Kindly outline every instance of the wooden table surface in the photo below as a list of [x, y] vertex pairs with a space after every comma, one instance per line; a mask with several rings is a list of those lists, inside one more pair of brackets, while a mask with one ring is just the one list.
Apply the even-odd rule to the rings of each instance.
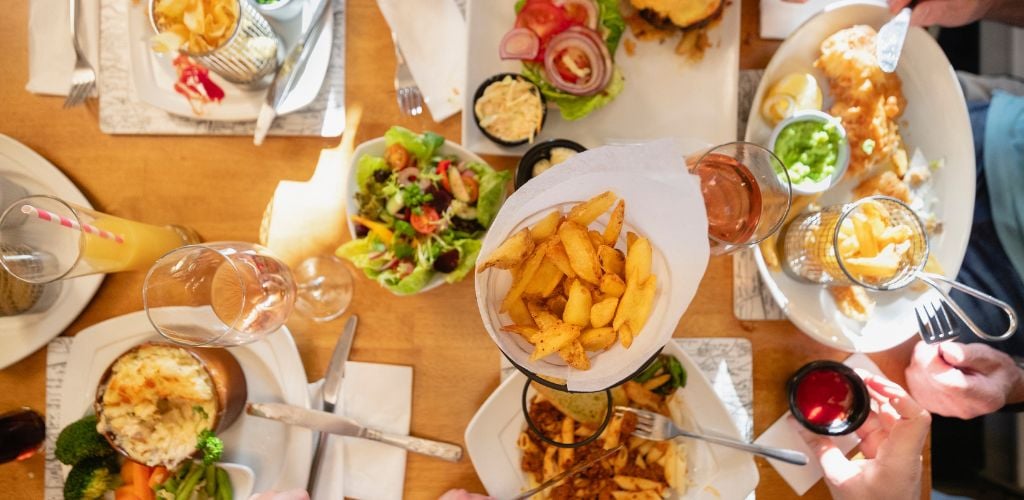
[[[105, 135], [99, 131], [97, 102], [83, 108], [61, 110], [63, 98], [34, 96], [23, 89], [27, 80], [27, 1], [7, 2], [0, 20], [0, 132], [15, 138], [49, 159], [73, 180], [98, 209], [127, 218], [154, 223], [178, 223], [196, 228], [207, 240], [257, 240], [260, 217], [279, 179], [307, 180], [321, 149], [337, 141], [312, 138], [270, 139], [257, 150], [249, 137], [153, 137]], [[414, 366], [413, 434], [462, 444], [464, 428], [499, 381], [499, 351], [487, 336], [476, 311], [472, 279], [413, 297], [395, 298], [365, 278], [359, 278], [351, 310], [360, 316], [360, 325], [351, 358], [357, 360]], [[788, 376], [810, 359], [842, 359], [847, 355], [814, 342], [787, 322], [743, 322], [732, 316], [731, 259], [713, 258], [698, 294], [674, 332], [677, 337], [743, 337], [751, 340], [754, 352], [754, 432], [758, 435], [787, 409], [782, 389]], [[431, 129], [449, 138], [461, 137], [457, 116], [437, 125], [424, 115], [412, 119], [398, 115], [392, 83], [394, 60], [388, 29], [373, 0], [348, 0], [347, 103], [361, 103], [366, 109], [356, 142], [382, 135], [393, 123], [417, 130]], [[410, 454], [404, 490], [409, 498], [434, 498], [452, 487], [483, 491], [469, 459], [454, 465]], [[98, 322], [141, 309], [142, 272], [109, 275], [93, 301], [64, 334], [71, 335]], [[21, 406], [45, 409], [45, 348], [0, 372], [0, 410]], [[310, 380], [321, 377], [340, 332], [342, 319], [322, 326], [291, 324]], [[37, 456], [23, 462], [0, 465], [0, 497], [41, 498], [43, 489], [43, 457]], [[758, 38], [758, 1], [743, 1], [741, 59], [742, 68], [764, 68], [778, 44]], [[763, 499], [789, 498], [796, 495], [764, 460], [757, 459], [760, 478], [756, 496]], [[887, 375], [902, 383], [911, 345], [907, 344], [886, 353], [872, 356]], [[828, 498], [827, 490], [821, 481], [808, 493], [807, 498]], [[494, 158], [493, 163], [500, 168], [514, 168], [513, 160]]]

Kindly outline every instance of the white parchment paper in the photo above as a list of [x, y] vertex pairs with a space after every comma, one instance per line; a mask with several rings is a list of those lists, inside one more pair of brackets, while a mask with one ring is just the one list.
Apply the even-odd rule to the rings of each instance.
[[[606, 146], [583, 152], [529, 182], [508, 198], [485, 237], [480, 255], [482, 260], [513, 232], [535, 222], [556, 206], [567, 212], [572, 203], [586, 200], [609, 189], [626, 201], [625, 227], [650, 239], [654, 252], [651, 271], [659, 278], [655, 304], [650, 319], [628, 350], [619, 343], [600, 353], [590, 353], [592, 367], [586, 371], [571, 369], [555, 354], [539, 361], [530, 361], [531, 346], [518, 336], [501, 331], [501, 326], [513, 323], [506, 314], [498, 312], [501, 300], [511, 285], [510, 273], [504, 270], [490, 269], [476, 276], [476, 291], [478, 307], [489, 334], [503, 352], [517, 364], [537, 374], [565, 380], [570, 391], [600, 391], [628, 377], [669, 341], [678, 322], [690, 303], [704, 274], [709, 257], [706, 215], [698, 178], [686, 173], [683, 156], [693, 152], [693, 144], [673, 139], [666, 139], [636, 145]], [[617, 249], [625, 250], [624, 232]], [[603, 216], [597, 224], [605, 223], [608, 216]]]

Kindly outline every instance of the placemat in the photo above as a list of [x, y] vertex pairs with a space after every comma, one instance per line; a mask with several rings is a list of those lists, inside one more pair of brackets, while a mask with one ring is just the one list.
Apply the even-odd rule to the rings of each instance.
[[[256, 122], [220, 122], [195, 120], [173, 115], [139, 100], [130, 68], [129, 8], [138, 8], [135, 2], [124, 0], [102, 0], [100, 11], [100, 67], [98, 85], [100, 105], [100, 131], [110, 134], [177, 135], [252, 135]], [[325, 81], [315, 101], [302, 110], [278, 117], [269, 131], [270, 136], [302, 136], [335, 137], [340, 135], [344, 127], [345, 79], [345, 0], [333, 0], [334, 34], [330, 66], [325, 77]]]
[[[734, 315], [741, 320], [781, 320], [786, 319], [784, 312], [778, 307], [764, 283], [758, 272], [752, 248], [733, 254], [733, 279]], [[751, 106], [764, 70], [745, 70], [740, 73], [739, 86], [737, 139], [743, 140]]]

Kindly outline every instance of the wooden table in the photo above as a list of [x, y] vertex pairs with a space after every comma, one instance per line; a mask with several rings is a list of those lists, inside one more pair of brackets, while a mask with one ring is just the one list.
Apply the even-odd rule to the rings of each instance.
[[[261, 215], [279, 179], [307, 180], [321, 149], [337, 141], [309, 138], [271, 139], [255, 150], [249, 137], [114, 137], [99, 132], [96, 102], [83, 109], [61, 110], [62, 98], [34, 96], [23, 90], [27, 77], [27, 1], [7, 2], [0, 24], [0, 102], [2, 106], [0, 131], [28, 145], [60, 167], [101, 211], [153, 223], [177, 223], [194, 227], [208, 240], [256, 240]], [[366, 279], [359, 280], [351, 310], [360, 316], [360, 326], [351, 359], [414, 366], [413, 434], [462, 443], [464, 429], [474, 413], [499, 382], [499, 351], [489, 339], [476, 312], [472, 279], [418, 296], [397, 299]], [[677, 328], [675, 336], [750, 338], [754, 348], [755, 431], [757, 435], [786, 410], [782, 389], [787, 376], [812, 359], [842, 359], [846, 355], [812, 341], [787, 322], [742, 322], [732, 316], [731, 259], [719, 258], [711, 261], [701, 289]], [[450, 138], [461, 137], [458, 117], [436, 125], [428, 117], [408, 118], [398, 115], [392, 83], [394, 60], [388, 29], [373, 0], [348, 1], [347, 101], [366, 108], [356, 142], [382, 135], [393, 123], [417, 130], [431, 129]], [[452, 487], [483, 491], [468, 458], [455, 465], [410, 454], [404, 488], [409, 498], [434, 498]], [[91, 304], [64, 334], [70, 335], [101, 321], [141, 309], [141, 272], [109, 275]], [[45, 408], [45, 348], [0, 372], [0, 410], [25, 405], [41, 410]], [[323, 326], [292, 325], [309, 379], [321, 378], [343, 322], [339, 320]], [[0, 465], [0, 497], [40, 498], [43, 490], [43, 457], [38, 455], [24, 462]], [[758, 39], [758, 0], [743, 1], [741, 67], [764, 68], [778, 44]], [[772, 499], [796, 496], [770, 465], [758, 458], [760, 477], [757, 498]], [[901, 382], [910, 351], [910, 344], [873, 357], [887, 375]], [[820, 481], [806, 497], [827, 498], [827, 488]], [[515, 166], [511, 159], [494, 158], [492, 163], [505, 169]], [[926, 485], [929, 468], [926, 454]]]

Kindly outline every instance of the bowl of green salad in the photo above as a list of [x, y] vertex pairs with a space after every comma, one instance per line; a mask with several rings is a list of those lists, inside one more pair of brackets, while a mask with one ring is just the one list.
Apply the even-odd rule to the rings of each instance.
[[395, 125], [382, 137], [360, 144], [353, 152], [347, 188], [348, 225], [352, 240], [338, 248], [337, 255], [363, 271], [365, 275], [396, 295], [410, 295], [427, 291], [443, 284], [457, 282], [473, 271], [482, 240], [506, 197], [511, 172], [496, 171], [478, 156], [432, 132], [420, 134]]
[[774, 129], [767, 144], [786, 167], [794, 193], [802, 195], [816, 194], [828, 190], [842, 178], [848, 166], [850, 157], [849, 144], [845, 131], [839, 119], [819, 111], [808, 110], [799, 112], [781, 121]]

